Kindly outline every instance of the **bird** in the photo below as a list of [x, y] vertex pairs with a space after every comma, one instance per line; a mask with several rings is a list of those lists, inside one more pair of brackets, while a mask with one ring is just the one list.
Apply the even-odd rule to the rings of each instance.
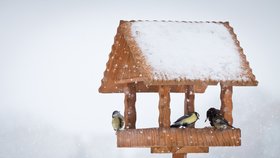
[[124, 118], [119, 111], [115, 110], [112, 114], [112, 126], [115, 131], [119, 131], [119, 130], [123, 129], [124, 125]]
[[212, 120], [213, 126], [217, 129], [227, 129], [229, 127], [234, 128], [234, 127], [230, 125], [226, 119], [222, 116], [220, 115], [218, 115], [212, 118]]
[[196, 112], [191, 112], [193, 113], [186, 114], [176, 120], [170, 127], [173, 128], [178, 128], [182, 127], [184, 128], [188, 127], [196, 122], [199, 118], [199, 114]]
[[210, 125], [216, 128], [217, 129], [224, 130], [222, 129], [227, 129], [229, 127], [234, 128], [233, 126], [228, 123], [228, 122], [223, 116], [220, 112], [220, 110], [214, 108], [210, 108], [207, 112], [207, 117], [205, 121], [206, 122], [208, 118], [210, 122]]
[[205, 122], [209, 119], [211, 127], [212, 126], [214, 126], [213, 121], [213, 117], [217, 117], [218, 115], [222, 116], [220, 112], [220, 110], [216, 109], [212, 107], [213, 108], [208, 109], [207, 113], [206, 114], [206, 118]]

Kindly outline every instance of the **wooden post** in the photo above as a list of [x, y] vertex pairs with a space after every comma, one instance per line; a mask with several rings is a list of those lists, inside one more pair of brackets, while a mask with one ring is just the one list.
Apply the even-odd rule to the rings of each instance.
[[125, 107], [124, 113], [125, 125], [125, 129], [135, 129], [136, 117], [136, 111], [135, 107], [136, 97], [136, 87], [134, 83], [129, 83], [126, 88], [124, 94], [125, 92], [125, 97], [124, 101]]
[[[184, 114], [187, 114], [195, 111], [194, 108], [194, 98], [195, 100], [194, 86], [192, 85], [187, 85], [186, 88], [185, 96], [184, 105]], [[183, 153], [177, 154], [179, 153], [173, 153], [172, 156], [174, 158], [187, 158], [187, 153]], [[194, 127], [194, 124], [191, 126], [189, 127]]]
[[[194, 108], [194, 98], [195, 100], [194, 86], [192, 85], [188, 85], [187, 87], [186, 85], [186, 90], [184, 104], [184, 114], [187, 114], [195, 111]], [[194, 124], [189, 127], [193, 127], [196, 125]]]
[[166, 86], [159, 86], [159, 107], [158, 105], [159, 111], [159, 117], [158, 121], [159, 123], [159, 127], [168, 128], [170, 127], [170, 87]]
[[187, 87], [186, 85], [186, 90], [184, 104], [184, 114], [188, 114], [188, 113], [196, 111], [194, 109], [194, 98], [195, 100], [194, 86], [192, 85], [188, 85]]
[[221, 85], [221, 92], [220, 96], [221, 102], [221, 109], [220, 109], [222, 114], [226, 120], [227, 120], [230, 125], [234, 124], [233, 123], [232, 112], [233, 107], [232, 98], [233, 87], [231, 86], [226, 85], [222, 84]]
[[187, 158], [187, 154], [177, 154], [173, 153], [172, 156], [172, 158]]

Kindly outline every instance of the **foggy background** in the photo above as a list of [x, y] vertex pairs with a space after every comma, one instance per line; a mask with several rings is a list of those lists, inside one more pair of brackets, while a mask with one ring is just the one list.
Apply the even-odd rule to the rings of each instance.
[[[26, 1], [0, 0], [0, 158], [73, 158], [130, 157], [140, 158], [147, 157], [171, 157], [171, 154], [150, 154], [150, 149], [126, 149], [116, 147], [116, 137], [111, 125], [111, 114], [113, 110], [117, 109], [123, 112], [123, 94], [102, 94], [98, 92], [116, 31], [120, 20], [158, 20], [213, 21], [229, 21], [240, 41], [254, 74], [259, 82], [258, 87], [234, 87], [233, 98], [233, 125], [242, 129], [242, 145], [238, 147], [218, 147], [210, 148], [209, 154], [189, 154], [188, 157], [211, 158], [242, 158], [249, 157], [260, 158], [264, 157], [277, 158], [280, 153], [280, 126], [279, 71], [280, 47], [279, 40], [280, 34], [279, 9], [280, 3], [276, 0], [249, 0], [245, 1], [239, 0], [222, 1], [214, 0], [209, 1], [197, 0], [190, 1], [184, 0], [140, 1], [118, 0], [107, 1], [71, 0]], [[136, 103], [137, 113], [137, 127], [141, 128], [158, 126], [158, 94], [138, 94]], [[205, 113], [209, 107], [220, 107], [219, 94], [220, 90], [219, 86], [209, 86], [204, 94], [196, 94], [195, 107], [201, 117], [195, 126], [200, 127], [209, 126], [208, 122], [204, 123]], [[174, 121], [183, 114], [184, 94], [171, 94], [171, 121]]]

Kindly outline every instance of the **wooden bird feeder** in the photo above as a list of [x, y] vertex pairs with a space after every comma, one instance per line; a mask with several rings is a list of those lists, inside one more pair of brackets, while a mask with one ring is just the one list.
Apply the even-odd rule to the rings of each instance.
[[[99, 91], [102, 93], [124, 93], [124, 107], [125, 129], [117, 132], [117, 147], [126, 147], [151, 148], [151, 153], [172, 153], [173, 157], [179, 158], [186, 157], [187, 153], [208, 153], [211, 146], [241, 146], [241, 131], [239, 128], [220, 130], [208, 127], [202, 128], [170, 128], [170, 93], [185, 93], [184, 113], [194, 112], [195, 107], [194, 105], [195, 93], [204, 93], [208, 85], [215, 85], [220, 84], [221, 90], [220, 94], [221, 104], [220, 110], [231, 126], [233, 122], [232, 113], [233, 105], [232, 100], [233, 86], [256, 86], [258, 84], [234, 32], [228, 22], [220, 22], [152, 21], [120, 21], [106, 68]], [[135, 106], [137, 93], [144, 93], [146, 92], [154, 92], [159, 94], [159, 103], [158, 103], [159, 115], [158, 120], [159, 128], [153, 128], [137, 129], [135, 125], [136, 121], [136, 111]]]

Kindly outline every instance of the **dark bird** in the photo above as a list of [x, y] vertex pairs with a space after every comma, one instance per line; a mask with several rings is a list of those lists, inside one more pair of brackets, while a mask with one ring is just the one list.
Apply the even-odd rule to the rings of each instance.
[[112, 114], [112, 126], [115, 131], [118, 131], [124, 127], [124, 118], [120, 113], [119, 111], [114, 111]]
[[184, 127], [184, 128], [188, 127], [196, 122], [199, 118], [199, 114], [196, 112], [192, 112], [194, 113], [187, 114], [183, 116], [178, 119], [169, 127], [174, 128]]
[[220, 112], [220, 110], [213, 108], [209, 108], [211, 109], [208, 109], [206, 116], [206, 118], [205, 123], [208, 119], [210, 121], [210, 125], [213, 126], [214, 126], [213, 122], [213, 118], [216, 117], [220, 116], [218, 115], [222, 116]]
[[229, 127], [234, 128], [234, 127], [230, 125], [226, 119], [224, 118], [220, 112], [220, 110], [214, 108], [210, 108], [207, 112], [207, 117], [205, 121], [206, 122], [208, 118], [210, 122], [210, 125], [218, 129], [227, 129]]

